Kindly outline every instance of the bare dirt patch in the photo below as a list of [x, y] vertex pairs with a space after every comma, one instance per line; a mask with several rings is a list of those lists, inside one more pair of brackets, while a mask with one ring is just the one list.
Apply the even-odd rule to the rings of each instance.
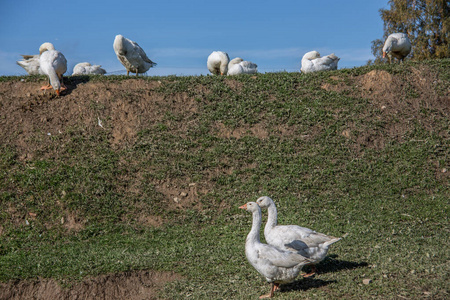
[[261, 124], [256, 124], [252, 126], [243, 126], [233, 129], [229, 128], [224, 124], [220, 122], [217, 122], [215, 127], [217, 131], [218, 136], [226, 138], [234, 138], [239, 139], [244, 136], [249, 135], [256, 136], [257, 138], [264, 139], [268, 137], [269, 133], [267, 129]]
[[[374, 148], [379, 149], [383, 148], [387, 137], [393, 138], [403, 142], [405, 134], [413, 128], [418, 121], [431, 132], [434, 127], [434, 119], [422, 114], [421, 108], [434, 109], [436, 119], [440, 119], [450, 113], [450, 91], [438, 92], [436, 87], [442, 83], [437, 74], [426, 66], [410, 67], [410, 72], [395, 74], [382, 70], [373, 70], [363, 75], [350, 77], [347, 82], [336, 76], [330, 77], [333, 81], [332, 83], [327, 82], [322, 84], [323, 89], [340, 93], [344, 93], [351, 96], [369, 99], [373, 107], [382, 112], [377, 115], [367, 115], [368, 118], [376, 118], [381, 122], [385, 123], [383, 130], [374, 130], [370, 129], [363, 131], [354, 124], [348, 124], [348, 128], [341, 133], [346, 138], [354, 140], [358, 149], [367, 148]], [[448, 132], [440, 132], [443, 136], [448, 136]]]
[[207, 192], [201, 186], [201, 184], [192, 182], [185, 184], [187, 183], [183, 181], [167, 180], [155, 186], [158, 191], [162, 193], [165, 197], [165, 202], [168, 208], [173, 210], [176, 209], [184, 209], [195, 208], [199, 210], [203, 209], [202, 208], [202, 204], [199, 200], [199, 193], [202, 194]]
[[436, 90], [436, 85], [441, 83], [436, 72], [434, 72], [425, 66], [415, 68], [411, 67], [409, 72], [405, 74], [398, 74], [392, 75], [384, 70], [374, 70], [364, 75], [353, 78], [353, 82], [360, 92], [360, 96], [369, 98], [381, 108], [388, 110], [399, 111], [403, 110], [410, 111], [412, 110], [417, 111], [420, 107], [433, 108], [440, 110], [447, 110], [449, 103], [449, 90], [440, 95]]
[[158, 299], [158, 293], [166, 283], [181, 279], [180, 275], [169, 272], [137, 271], [135, 272], [127, 272], [116, 274], [103, 275], [86, 279], [81, 282], [75, 283], [68, 288], [62, 286], [56, 281], [52, 279], [40, 279], [31, 280], [11, 281], [7, 283], [0, 283], [0, 299], [85, 299], [128, 299], [132, 300], [151, 299]]
[[0, 95], [5, 95], [1, 105], [3, 118], [0, 119], [0, 125], [2, 129], [0, 136], [8, 143], [13, 144], [21, 150], [24, 159], [32, 157], [34, 152], [40, 149], [31, 141], [42, 133], [51, 135], [62, 134], [69, 128], [82, 125], [88, 130], [94, 128], [106, 130], [110, 133], [111, 144], [115, 147], [120, 148], [134, 143], [138, 132], [143, 128], [154, 125], [161, 121], [164, 116], [161, 110], [177, 113], [191, 114], [196, 112], [196, 102], [185, 94], [178, 94], [168, 97], [153, 91], [162, 84], [158, 81], [150, 81], [133, 79], [116, 82], [78, 82], [74, 79], [72, 84], [67, 84], [68, 89], [65, 95], [57, 98], [53, 93], [45, 93], [39, 90], [40, 83], [28, 82], [8, 82], [0, 84]]
[[232, 90], [239, 91], [242, 89], [244, 83], [231, 79], [228, 78], [224, 80], [225, 84], [231, 88]]

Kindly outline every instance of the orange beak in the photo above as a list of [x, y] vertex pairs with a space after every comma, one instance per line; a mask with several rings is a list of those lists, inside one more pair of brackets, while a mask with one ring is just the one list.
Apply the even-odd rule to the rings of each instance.
[[241, 209], [247, 209], [247, 204], [245, 204], [239, 207]]
[[383, 58], [387, 57], [386, 56], [386, 52], [383, 51]]

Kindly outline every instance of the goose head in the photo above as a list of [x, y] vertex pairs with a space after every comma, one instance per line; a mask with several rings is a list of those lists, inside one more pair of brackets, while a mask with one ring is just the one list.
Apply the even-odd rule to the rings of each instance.
[[228, 71], [229, 67], [229, 61], [230, 63], [229, 57], [227, 53], [223, 52], [223, 54], [221, 58], [220, 71], [221, 75], [226, 75]]
[[236, 64], [238, 64], [243, 61], [243, 59], [238, 57], [237, 57], [233, 59], [228, 63], [228, 69], [232, 68], [230, 67]]
[[127, 52], [125, 46], [124, 47], [124, 42], [125, 38], [122, 35], [118, 34], [120, 35], [116, 35], [113, 45], [114, 50], [120, 55], [126, 55]]
[[257, 203], [255, 202], [249, 202], [239, 207], [241, 209], [247, 210], [247, 211], [251, 212], [258, 211], [256, 210], [260, 209]]
[[256, 202], [262, 208], [266, 208], [270, 206], [274, 203], [272, 199], [271, 198], [267, 196], [263, 196], [263, 197], [258, 198]]
[[40, 55], [44, 52], [50, 50], [55, 50], [54, 45], [48, 42], [43, 43], [40, 47], [39, 50]]
[[389, 55], [392, 49], [393, 45], [395, 41], [395, 39], [391, 36], [389, 36], [386, 40], [384, 45], [383, 48], [383, 56], [381, 57], [385, 58], [387, 54], [388, 55]]
[[307, 53], [303, 56], [303, 59], [310, 60], [317, 59], [315, 58], [320, 58], [320, 53], [316, 51], [311, 51]]

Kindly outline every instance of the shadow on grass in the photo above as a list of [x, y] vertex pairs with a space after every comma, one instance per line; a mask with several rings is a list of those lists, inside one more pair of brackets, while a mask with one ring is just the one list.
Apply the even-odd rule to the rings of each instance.
[[[317, 275], [332, 272], [336, 272], [342, 270], [349, 270], [368, 266], [368, 262], [353, 262], [335, 259], [338, 255], [332, 255], [327, 257], [321, 262], [317, 266], [317, 274], [313, 277], [304, 278], [293, 282], [289, 284], [281, 285], [281, 292], [294, 291], [306, 291], [313, 288], [319, 288], [337, 282], [336, 280], [327, 281], [315, 278]], [[307, 267], [302, 270], [308, 272], [309, 267]]]
[[339, 256], [337, 255], [332, 255], [328, 256], [322, 261], [317, 265], [318, 273], [319, 274], [327, 273], [332, 272], [336, 272], [342, 270], [349, 270], [368, 266], [368, 262], [354, 262], [335, 259]]
[[304, 278], [285, 285], [280, 285], [281, 289], [281, 292], [296, 291], [306, 291], [310, 289], [314, 289], [326, 286], [330, 284], [338, 282], [335, 280], [330, 280], [328, 281], [319, 279], [311, 278]]

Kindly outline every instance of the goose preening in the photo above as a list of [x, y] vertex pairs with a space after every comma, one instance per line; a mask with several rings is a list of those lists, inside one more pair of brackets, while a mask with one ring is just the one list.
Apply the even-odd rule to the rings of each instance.
[[248, 260], [253, 267], [271, 283], [270, 294], [260, 296], [260, 298], [266, 298], [273, 297], [275, 291], [279, 289], [279, 284], [292, 282], [299, 274], [303, 266], [311, 261], [303, 256], [295, 252], [281, 250], [271, 245], [261, 243], [260, 240], [261, 214], [261, 210], [256, 202], [249, 202], [239, 208], [244, 209], [252, 213], [253, 218], [251, 230], [247, 236], [245, 246], [245, 253]]
[[315, 51], [310, 51], [304, 55], [301, 62], [302, 64], [301, 71], [304, 73], [308, 73], [320, 71], [337, 70], [338, 61], [341, 60], [333, 53], [323, 57], [320, 56], [319, 52]]
[[238, 57], [231, 60], [228, 65], [228, 70], [227, 75], [249, 74], [253, 74], [257, 73], [257, 65], [251, 62], [247, 61], [245, 61], [241, 58]]
[[82, 62], [84, 63], [78, 63], [78, 64], [74, 66], [72, 76], [75, 75], [91, 75], [89, 74], [98, 75], [102, 75], [106, 74], [106, 72], [102, 67], [101, 69], [101, 65], [91, 65], [91, 64], [87, 62]]
[[214, 51], [208, 56], [207, 63], [207, 67], [210, 72], [215, 75], [227, 75], [228, 69], [229, 57], [227, 53], [220, 51]]
[[126, 38], [121, 35], [116, 35], [114, 42], [113, 47], [118, 59], [127, 70], [127, 76], [131, 72], [136, 73], [136, 77], [140, 73], [145, 73], [152, 67], [156, 66], [157, 64], [149, 59], [144, 51], [137, 43]]
[[67, 69], [67, 60], [61, 52], [55, 50], [53, 44], [49, 43], [44, 43], [39, 47], [40, 56], [39, 61], [40, 69], [44, 75], [48, 76], [49, 80], [49, 85], [41, 87], [41, 90], [54, 89], [59, 97], [61, 91], [66, 89], [63, 83], [63, 75]]
[[403, 61], [406, 56], [411, 52], [411, 43], [409, 39], [407, 34], [403, 33], [394, 33], [389, 35], [385, 42], [383, 49], [383, 58], [388, 56], [390, 64], [392, 61], [392, 57], [396, 57], [399, 61]]
[[44, 75], [40, 69], [39, 59], [40, 55], [20, 55], [24, 58], [21, 60], [16, 62], [17, 64], [26, 70], [29, 75]]
[[311, 260], [311, 273], [304, 275], [304, 277], [308, 277], [314, 275], [316, 271], [315, 264], [324, 259], [328, 251], [329, 246], [341, 239], [323, 234], [315, 231], [311, 229], [294, 225], [277, 225], [277, 210], [274, 202], [270, 197], [264, 196], [257, 199], [257, 204], [262, 208], [267, 208], [268, 212], [268, 219], [264, 229], [264, 235], [267, 243], [283, 250], [294, 251]]

